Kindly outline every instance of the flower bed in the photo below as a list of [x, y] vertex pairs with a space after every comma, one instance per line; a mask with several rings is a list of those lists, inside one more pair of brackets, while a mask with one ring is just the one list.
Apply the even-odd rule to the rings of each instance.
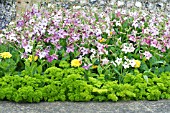
[[170, 99], [170, 59], [170, 18], [162, 13], [158, 14], [152, 13], [142, 10], [130, 9], [132, 10], [116, 9], [108, 7], [104, 9], [100, 8], [98, 9], [94, 7], [89, 8], [85, 7], [83, 8], [76, 6], [70, 9], [57, 8], [53, 5], [45, 8], [33, 6], [33, 9], [25, 13], [22, 18], [15, 22], [11, 22], [8, 28], [4, 29], [0, 36], [0, 77], [1, 75], [0, 82], [1, 92], [0, 99], [4, 100], [5, 99], [18, 102], [23, 101], [31, 102], [64, 100], [77, 101], [88, 101], [93, 100], [104, 101], [113, 100], [111, 101], [126, 100], [140, 100], [147, 99], [149, 100]]

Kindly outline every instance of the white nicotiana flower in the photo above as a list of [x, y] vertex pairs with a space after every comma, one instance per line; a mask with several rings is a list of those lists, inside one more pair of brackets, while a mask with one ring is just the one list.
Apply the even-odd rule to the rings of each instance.
[[51, 17], [55, 16], [55, 13], [53, 13], [52, 12]]
[[140, 8], [141, 6], [142, 8], [142, 3], [138, 1], [135, 3], [135, 6]]
[[90, 57], [91, 60], [96, 57], [95, 56], [93, 53]]
[[134, 21], [132, 25], [133, 26], [136, 28], [139, 26], [138, 22], [136, 22]]
[[44, 52], [40, 52], [39, 55], [40, 60], [41, 59], [44, 58], [47, 54], [47, 53], [43, 51]]
[[94, 7], [93, 6], [92, 11], [96, 12], [98, 9], [99, 8]]
[[124, 43], [122, 46], [122, 51], [126, 53], [125, 54], [129, 52], [134, 52], [135, 48], [134, 48], [132, 43]]
[[116, 0], [111, 0], [110, 3], [112, 5], [114, 5], [116, 2]]
[[26, 38], [22, 35], [21, 34], [21, 39], [25, 39]]
[[116, 67], [117, 66], [115, 62], [113, 61], [109, 62], [114, 65]]
[[122, 62], [122, 58], [118, 58], [114, 61], [118, 64], [116, 65], [120, 65]]
[[15, 30], [17, 31], [21, 31], [22, 29], [22, 27], [16, 27]]
[[128, 18], [129, 17], [124, 17], [124, 20], [127, 20]]
[[134, 67], [136, 63], [134, 59], [130, 60], [129, 61], [129, 65], [132, 67]]
[[125, 69], [129, 68], [129, 66], [128, 62], [124, 62], [122, 65]]
[[0, 43], [4, 43], [4, 42], [3, 38], [0, 38]]
[[29, 20], [29, 24], [31, 24], [35, 22], [35, 18], [34, 20], [33, 18]]
[[99, 56], [100, 55], [103, 55], [105, 53], [102, 51], [98, 51]]
[[78, 60], [82, 61], [83, 57], [80, 55], [78, 59]]
[[0, 34], [0, 38], [1, 38], [6, 35], [3, 34]]
[[118, 44], [121, 43], [121, 37], [117, 40], [116, 45], [120, 45]]
[[105, 32], [109, 35], [107, 36], [111, 36], [110, 32], [111, 33], [112, 32], [108, 29], [107, 28]]
[[3, 32], [6, 33], [7, 33], [7, 30], [6, 29], [2, 29]]
[[14, 22], [10, 22], [9, 25], [14, 25], [15, 23]]
[[143, 32], [145, 33], [143, 34], [149, 34], [150, 30], [147, 28], [145, 28]]
[[122, 14], [126, 14], [128, 12], [126, 10], [122, 10], [121, 13]]
[[116, 8], [115, 13], [121, 12], [121, 9], [117, 9]]
[[108, 55], [108, 51], [104, 49], [104, 53], [107, 55]]
[[32, 37], [34, 33], [32, 32], [31, 32], [27, 35], [30, 37]]
[[6, 38], [9, 39], [11, 41], [17, 41], [16, 36], [16, 34], [12, 33]]
[[134, 3], [133, 1], [127, 1], [126, 5], [127, 3], [127, 8], [131, 7], [135, 4]]
[[88, 2], [85, 0], [80, 0], [80, 4], [86, 4]]
[[132, 46], [131, 48], [130, 46], [129, 52], [134, 52], [135, 48]]
[[124, 54], [128, 53], [129, 49], [129, 47], [125, 46], [124, 45], [122, 51], [126, 53]]
[[55, 4], [52, 4], [51, 8], [55, 8]]
[[91, 53], [96, 54], [96, 50], [92, 48], [90, 51]]
[[105, 19], [105, 21], [110, 22], [110, 17], [108, 15]]
[[98, 15], [102, 18], [104, 17], [104, 13], [103, 12]]
[[96, 31], [96, 35], [101, 35], [102, 33], [101, 29], [96, 29], [95, 33]]
[[121, 26], [121, 23], [118, 21], [116, 21], [116, 26]]
[[47, 8], [48, 7], [49, 9], [52, 5], [53, 4], [48, 4]]
[[73, 6], [73, 9], [80, 9], [82, 7], [80, 6]]
[[124, 55], [124, 59], [128, 62], [129, 60], [126, 55], [125, 57]]
[[26, 53], [31, 53], [33, 48], [34, 47], [28, 44], [27, 46], [23, 47], [24, 48]]
[[137, 31], [135, 30], [133, 30], [132, 33], [132, 35], [136, 36], [137, 35]]
[[118, 1], [117, 4], [118, 8], [119, 7], [124, 5], [124, 2], [122, 1]]
[[33, 4], [33, 7], [38, 10], [38, 4]]

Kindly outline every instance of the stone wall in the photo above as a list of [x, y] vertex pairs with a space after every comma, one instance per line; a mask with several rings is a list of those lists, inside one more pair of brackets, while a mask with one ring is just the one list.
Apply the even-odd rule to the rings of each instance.
[[20, 16], [22, 12], [23, 12], [30, 8], [31, 5], [32, 7], [32, 4], [39, 3], [40, 3], [43, 5], [50, 3], [59, 5], [63, 7], [68, 8], [73, 5], [90, 6], [100, 6], [104, 7], [109, 5], [110, 6], [116, 5], [117, 6], [120, 8], [130, 8], [136, 6], [134, 7], [141, 8], [147, 10], [155, 11], [160, 10], [164, 12], [169, 15], [170, 15], [170, 0], [7, 0], [6, 1], [6, 3], [2, 2], [6, 0], [3, 0], [0, 0], [0, 29], [3, 29], [10, 21], [16, 17], [16, 13], [17, 11], [17, 15]]
[[121, 7], [130, 8], [134, 6], [145, 9], [150, 10], [154, 10], [161, 9], [163, 11], [168, 12], [166, 13], [170, 12], [170, 0], [16, 0], [17, 11], [19, 12], [23, 12], [29, 8], [32, 4], [39, 2], [44, 3], [42, 4], [47, 3], [51, 2], [51, 3], [60, 5], [66, 8], [68, 8], [72, 5], [85, 5], [92, 6], [90, 5], [100, 6], [111, 5], [109, 6], [116, 5], [119, 7]]
[[15, 3], [14, 0], [6, 0], [4, 3], [4, 0], [0, 0], [0, 29], [6, 28], [5, 27], [11, 20], [15, 19], [16, 13]]

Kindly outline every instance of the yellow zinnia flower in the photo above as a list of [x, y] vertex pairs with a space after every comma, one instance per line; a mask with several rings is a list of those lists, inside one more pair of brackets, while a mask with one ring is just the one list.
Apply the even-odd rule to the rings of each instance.
[[81, 65], [81, 61], [77, 59], [75, 59], [71, 61], [71, 66], [74, 67], [79, 67]]
[[[31, 63], [33, 58], [31, 54], [28, 59]], [[39, 56], [34, 56], [34, 61], [37, 61], [38, 57]]]
[[95, 69], [99, 66], [96, 65], [93, 65], [92, 68]]
[[4, 53], [0, 53], [0, 56], [5, 59], [6, 58], [11, 58], [13, 56], [8, 52], [2, 52]]
[[99, 40], [100, 43], [105, 41], [105, 39], [103, 38]]
[[141, 64], [142, 63], [138, 60], [135, 60], [135, 66], [133, 67], [138, 68], [139, 68]]
[[110, 31], [110, 35], [114, 34], [112, 33], [114, 32]]

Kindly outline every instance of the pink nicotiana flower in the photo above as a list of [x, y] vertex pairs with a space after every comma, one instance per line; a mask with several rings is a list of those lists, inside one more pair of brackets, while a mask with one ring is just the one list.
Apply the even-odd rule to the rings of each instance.
[[130, 34], [129, 39], [130, 41], [135, 42], [136, 42], [136, 40], [135, 36], [131, 35]]
[[52, 55], [47, 55], [46, 57], [48, 61], [48, 62], [52, 62], [54, 60], [58, 60], [58, 55], [54, 54]]
[[17, 21], [17, 27], [23, 27], [25, 23], [24, 20], [21, 20]]
[[105, 65], [109, 63], [109, 61], [106, 57], [103, 59], [101, 59], [102, 63], [102, 65]]
[[149, 51], [145, 51], [143, 54], [146, 58], [148, 61], [152, 56], [152, 55]]
[[80, 51], [82, 53], [82, 57], [83, 56], [89, 53], [90, 51], [88, 48], [82, 47], [81, 46]]
[[74, 45], [70, 45], [68, 46], [67, 47], [66, 51], [67, 53], [74, 52]]
[[81, 66], [86, 70], [87, 70], [93, 65], [91, 64], [84, 64], [84, 66]]
[[151, 46], [155, 47], [156, 49], [158, 41], [155, 39], [154, 38], [151, 42]]

